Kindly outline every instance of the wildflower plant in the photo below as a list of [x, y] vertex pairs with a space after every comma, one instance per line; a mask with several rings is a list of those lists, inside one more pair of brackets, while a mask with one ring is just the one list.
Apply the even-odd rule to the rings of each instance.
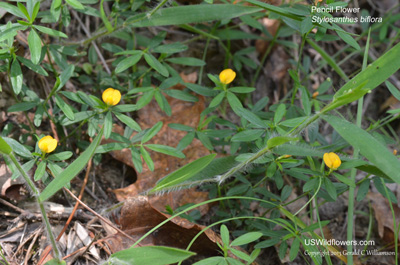
[[[60, 261], [61, 257], [43, 203], [69, 184], [94, 157], [100, 163], [102, 154], [123, 149], [129, 149], [137, 173], [143, 172], [143, 162], [153, 171], [156, 167], [149, 151], [153, 151], [184, 159], [186, 149], [196, 138], [209, 150], [209, 154], [185, 165], [160, 180], [146, 195], [198, 186], [209, 191], [210, 200], [177, 212], [171, 209], [172, 216], [137, 241], [134, 246], [166, 222], [187, 211], [211, 202], [219, 203], [220, 209], [210, 225], [220, 227], [222, 256], [198, 262], [210, 264], [245, 264], [230, 257], [230, 253], [248, 264], [254, 261], [263, 249], [274, 245], [279, 246], [279, 257], [283, 259], [288, 249], [290, 260], [294, 260], [303, 248], [308, 251], [319, 251], [315, 247], [303, 243], [309, 238], [323, 239], [322, 229], [328, 222], [312, 218], [320, 202], [334, 201], [344, 192], [349, 191], [347, 238], [353, 240], [354, 199], [362, 200], [370, 189], [370, 176], [383, 196], [394, 202], [397, 198], [384, 186], [388, 182], [400, 183], [400, 161], [386, 146], [387, 133], [382, 130], [398, 117], [399, 110], [391, 110], [382, 122], [376, 122], [366, 129], [362, 129], [363, 97], [385, 82], [391, 94], [400, 101], [399, 91], [388, 80], [400, 67], [400, 45], [394, 40], [378, 40], [371, 37], [382, 25], [362, 34], [367, 40], [356, 38], [335, 23], [314, 23], [311, 16], [326, 17], [330, 14], [313, 12], [310, 6], [294, 4], [275, 6], [256, 0], [246, 0], [246, 4], [214, 4], [210, 0], [200, 5], [168, 6], [164, 0], [151, 9], [144, 1], [112, 2], [108, 1], [53, 1], [48, 11], [36, 0], [13, 3], [0, 2], [0, 7], [18, 19], [0, 26], [0, 71], [9, 81], [0, 88], [10, 93], [15, 102], [6, 111], [25, 115], [27, 124], [6, 124], [1, 127], [0, 152], [15, 178], [21, 176], [40, 207], [55, 259]], [[136, 120], [137, 112], [154, 100], [167, 116], [173, 115], [168, 97], [192, 103], [204, 100], [206, 107], [200, 115], [199, 123], [194, 127], [173, 123], [169, 127], [186, 133], [177, 146], [150, 143], [152, 139], [165, 126], [160, 120], [149, 128], [142, 128]], [[254, 85], [273, 46], [278, 43], [297, 53], [287, 74], [291, 87], [284, 97], [276, 99], [266, 96], [253, 101], [251, 96], [256, 90]], [[255, 36], [237, 30], [241, 25], [270, 35], [257, 20], [266, 16], [279, 20], [280, 25], [276, 35], [268, 39], [270, 43], [259, 64], [253, 62], [254, 49], [232, 50], [231, 41]], [[357, 74], [345, 73], [340, 64], [323, 49], [321, 43], [333, 39], [347, 45], [345, 50], [364, 57], [362, 69], [357, 69]], [[306, 45], [319, 54], [324, 64], [344, 80], [345, 84], [332, 92], [339, 85], [327, 77], [314, 92], [311, 87], [310, 57], [303, 52]], [[69, 43], [63, 29], [71, 25], [71, 19], [78, 21], [82, 16], [99, 17], [104, 25], [81, 42]], [[161, 260], [170, 254], [170, 263], [180, 262], [193, 254], [188, 245], [187, 250], [147, 248], [152, 258]], [[216, 41], [226, 56], [225, 63], [215, 72], [206, 62], [211, 40]], [[171, 41], [163, 27], [178, 26], [196, 36], [186, 41]], [[293, 214], [285, 208], [293, 191], [297, 187], [308, 201]], [[140, 256], [140, 252], [131, 248], [111, 255], [109, 263], [128, 262]], [[202, 58], [187, 57], [183, 54], [197, 38], [206, 40]], [[348, 121], [338, 113], [339, 108], [354, 102], [358, 105], [355, 124]], [[371, 62], [368, 55], [370, 41], [389, 44], [387, 51]], [[177, 69], [192, 67], [200, 74], [197, 83], [185, 82]], [[19, 33], [27, 34], [27, 53], [21, 53], [15, 45]], [[321, 123], [329, 124], [334, 130], [329, 143], [319, 129]], [[45, 78], [48, 86], [36, 88], [28, 74]], [[249, 255], [234, 248], [252, 243], [255, 250]], [[251, 208], [252, 201], [266, 211], [260, 216], [255, 216]], [[285, 39], [294, 33], [301, 38], [300, 46]], [[157, 33], [148, 38], [146, 27], [158, 27]], [[338, 256], [339, 260], [353, 265], [352, 256]], [[123, 125], [124, 131], [121, 135], [113, 130], [115, 124]], [[315, 264], [323, 264], [322, 256], [310, 257]], [[366, 174], [362, 181], [356, 181], [356, 171]], [[310, 215], [311, 224], [304, 224], [302, 214]], [[336, 253], [335, 246], [324, 246], [325, 250]], [[42, 191], [37, 188], [39, 180], [45, 184]], [[246, 70], [251, 69], [252, 78], [246, 77]], [[324, 257], [327, 264], [333, 264], [328, 255]], [[106, 4], [111, 6], [109, 15], [104, 8]], [[57, 25], [58, 31], [46, 25]], [[346, 157], [344, 150], [354, 152]], [[44, 135], [43, 128], [52, 130]], [[238, 16], [242, 24], [235, 25]], [[238, 237], [230, 243], [230, 236]], [[335, 4], [345, 6], [344, 1]], [[178, 84], [185, 88], [175, 89]], [[229, 222], [234, 224], [228, 231]], [[319, 228], [322, 234], [314, 233]]]

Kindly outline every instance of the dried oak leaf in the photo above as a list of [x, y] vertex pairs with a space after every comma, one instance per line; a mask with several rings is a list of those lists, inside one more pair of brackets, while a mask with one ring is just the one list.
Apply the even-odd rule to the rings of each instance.
[[[187, 102], [166, 96], [172, 110], [172, 116], [166, 115], [159, 107], [155, 100], [151, 101], [148, 105], [138, 111], [138, 122], [142, 128], [150, 128], [159, 121], [163, 122], [163, 126], [160, 131], [149, 143], [166, 145], [174, 147], [178, 145], [179, 141], [186, 135], [186, 132], [171, 129], [168, 125], [171, 123], [179, 123], [196, 128], [199, 122], [201, 113], [205, 108], [204, 98], [201, 95], [198, 102]], [[150, 171], [146, 164], [143, 165], [143, 172], [138, 174], [136, 182], [124, 188], [113, 190], [118, 200], [121, 201], [139, 194], [154, 187], [158, 180], [185, 165], [199, 158], [209, 154], [209, 152], [199, 140], [195, 139], [183, 152], [186, 157], [182, 159], [151, 151], [150, 154], [154, 162], [155, 171]], [[208, 199], [208, 193], [196, 191], [195, 189], [186, 189], [188, 190], [177, 191], [171, 194], [166, 194], [159, 196], [153, 196], [151, 200], [154, 206], [161, 210], [165, 209], [165, 205], [169, 205], [174, 209], [188, 203], [198, 203]], [[129, 150], [113, 151], [112, 154], [113, 157], [133, 167], [131, 154]], [[185, 82], [195, 82], [197, 78], [197, 74], [193, 73], [188, 75], [181, 75]], [[201, 213], [204, 214], [208, 211], [208, 206], [200, 208]], [[182, 85], [177, 85], [172, 89], [182, 89]], [[121, 130], [119, 127], [115, 129]]]
[[[170, 217], [170, 215], [164, 213], [153, 207], [146, 196], [135, 196], [137, 197], [127, 199], [122, 207], [119, 221], [122, 230], [131, 236], [135, 240], [132, 240], [118, 233], [105, 238], [104, 241], [113, 253], [125, 249], [129, 247], [145, 234], [153, 228]], [[183, 218], [176, 217], [165, 224], [141, 241], [138, 245], [143, 246], [153, 245], [162, 246], [167, 246], [185, 249], [196, 234], [197, 235], [205, 226], [194, 224]], [[221, 240], [216, 233], [208, 229], [197, 238], [190, 250], [203, 255], [218, 255], [218, 247], [216, 241], [221, 244]]]

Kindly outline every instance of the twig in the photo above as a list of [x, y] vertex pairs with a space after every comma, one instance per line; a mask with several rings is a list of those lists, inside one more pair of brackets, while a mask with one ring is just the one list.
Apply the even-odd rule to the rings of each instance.
[[[74, 216], [76, 211], [77, 210], [79, 206], [79, 202], [77, 201], [66, 223], [56, 239], [58, 242], [68, 227]], [[90, 159], [88, 163], [84, 180], [78, 198], [81, 199], [83, 195], [88, 179], [89, 175], [92, 165], [92, 159]]]
[[110, 221], [99, 214], [93, 210], [89, 207], [72, 193], [71, 191], [65, 188], [64, 189], [76, 200], [86, 209], [93, 214], [116, 230], [127, 237], [128, 238], [134, 241], [135, 241], [132, 237], [125, 232], [118, 228]]
[[[93, 39], [92, 44], [102, 63], [104, 67], [108, 74], [111, 74], [111, 72], [100, 50], [95, 42]], [[86, 27], [85, 25], [79, 17], [77, 13], [73, 10], [71, 10], [71, 11], [73, 15], [77, 20], [81, 26], [88, 38], [91, 38], [91, 35], [89, 31]]]
[[36, 233], [31, 243], [28, 248], [25, 258], [24, 263], [24, 265], [27, 265], [28, 263], [28, 261], [31, 256], [31, 254], [30, 253], [39, 235], [42, 231], [42, 228], [40, 228]]

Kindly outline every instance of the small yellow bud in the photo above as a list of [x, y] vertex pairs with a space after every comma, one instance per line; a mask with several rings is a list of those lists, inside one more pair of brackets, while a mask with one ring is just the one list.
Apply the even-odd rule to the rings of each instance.
[[231, 69], [224, 69], [219, 75], [220, 82], [224, 84], [228, 84], [232, 82], [235, 78], [236, 77], [236, 73]]
[[397, 155], [398, 152], [397, 149], [394, 149], [393, 151], [393, 155]]
[[319, 92], [317, 91], [312, 94], [312, 98], [315, 99], [319, 94]]
[[45, 136], [39, 140], [38, 145], [40, 149], [43, 153], [50, 153], [54, 151], [56, 149], [57, 145], [57, 140], [55, 139], [51, 136]]
[[323, 157], [324, 163], [325, 161], [326, 166], [334, 170], [335, 170], [340, 167], [341, 163], [341, 161], [338, 155], [332, 152], [328, 153], [325, 153]]
[[103, 100], [107, 105], [112, 106], [116, 105], [120, 102], [121, 98], [121, 94], [120, 91], [112, 88], [108, 88], [103, 92], [102, 97]]

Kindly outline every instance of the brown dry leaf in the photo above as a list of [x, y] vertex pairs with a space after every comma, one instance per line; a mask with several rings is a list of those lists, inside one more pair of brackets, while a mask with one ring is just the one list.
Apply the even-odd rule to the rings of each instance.
[[[170, 215], [163, 213], [153, 206], [146, 196], [135, 196], [137, 197], [127, 199], [124, 204], [121, 210], [119, 221], [122, 230], [131, 236], [134, 240], [128, 238], [118, 233], [107, 237], [103, 240], [110, 249], [112, 253], [123, 250], [130, 247], [145, 234], [153, 228], [170, 217]], [[182, 249], [186, 249], [188, 245], [194, 237], [206, 227], [201, 225], [195, 224], [185, 219], [176, 216], [174, 219], [170, 220], [140, 242], [137, 246], [168, 246]], [[207, 229], [196, 239], [189, 250], [205, 256], [216, 256], [220, 255], [220, 250], [217, 244], [223, 244], [219, 235], [210, 229]], [[239, 259], [230, 253], [228, 255], [235, 259]], [[251, 265], [258, 265], [255, 261]], [[242, 249], [234, 247], [242, 252]]]
[[[371, 200], [375, 215], [378, 225], [378, 232], [380, 237], [386, 242], [394, 243], [394, 227], [391, 209], [389, 203], [390, 202], [379, 193], [368, 193], [367, 197]], [[396, 204], [392, 204], [395, 216], [396, 221], [397, 225], [400, 221], [400, 208]]]
[[1, 164], [0, 162], [0, 196], [8, 198], [12, 200], [19, 201], [26, 199], [28, 195], [24, 190], [24, 182], [21, 177], [14, 180], [11, 179], [12, 174], [9, 170], [7, 166], [3, 161]]
[[[105, 242], [113, 253], [125, 249], [129, 247], [150, 230], [171, 216], [163, 213], [151, 205], [147, 197], [143, 196], [135, 196], [137, 197], [127, 199], [124, 204], [121, 210], [121, 215], [119, 221], [122, 230], [132, 236], [135, 241], [129, 239], [122, 235], [118, 234], [111, 235], [104, 239]], [[206, 227], [198, 225], [180, 217], [176, 217], [162, 226], [138, 244], [141, 246], [153, 245], [162, 246], [167, 246], [185, 249], [196, 234]], [[190, 250], [203, 255], [218, 255], [218, 247], [216, 242], [222, 243], [218, 235], [209, 228], [196, 240]]]
[[[276, 34], [280, 24], [280, 21], [276, 19], [274, 19], [264, 18], [260, 20], [261, 24], [266, 28], [269, 33], [273, 36]], [[268, 47], [270, 42], [262, 39], [257, 39], [255, 45], [256, 49], [259, 54], [262, 55], [265, 53]], [[263, 34], [262, 35], [263, 37], [267, 37]]]
[[[137, 121], [142, 128], [150, 128], [159, 121], [163, 122], [163, 126], [160, 131], [149, 143], [166, 145], [176, 147], [181, 139], [186, 135], [186, 132], [171, 129], [167, 124], [174, 123], [178, 123], [193, 127], [198, 125], [200, 118], [200, 113], [205, 109], [204, 98], [199, 96], [199, 102], [187, 102], [166, 96], [167, 99], [172, 109], [172, 115], [168, 116], [160, 109], [155, 99], [138, 112], [139, 119]], [[137, 175], [137, 181], [133, 184], [124, 188], [113, 190], [118, 200], [122, 201], [130, 197], [135, 196], [144, 191], [151, 189], [159, 179], [178, 169], [178, 168], [199, 158], [209, 154], [209, 152], [199, 140], [195, 139], [183, 152], [187, 158], [182, 159], [151, 151], [149, 151], [154, 162], [155, 168], [153, 172], [148, 169], [147, 165], [143, 165], [143, 172]], [[165, 210], [165, 205], [169, 205], [174, 209], [182, 205], [189, 203], [198, 203], [208, 199], [208, 193], [196, 191], [195, 189], [188, 189], [158, 196], [153, 196], [151, 200], [154, 206], [161, 210]], [[113, 157], [133, 167], [130, 150], [123, 150], [111, 152]], [[192, 73], [188, 75], [180, 74], [185, 82], [195, 82], [197, 78], [197, 73]], [[208, 207], [205, 206], [199, 209], [203, 215], [207, 212]], [[177, 85], [173, 89], [182, 89], [182, 85]], [[122, 130], [116, 127], [115, 130]]]

